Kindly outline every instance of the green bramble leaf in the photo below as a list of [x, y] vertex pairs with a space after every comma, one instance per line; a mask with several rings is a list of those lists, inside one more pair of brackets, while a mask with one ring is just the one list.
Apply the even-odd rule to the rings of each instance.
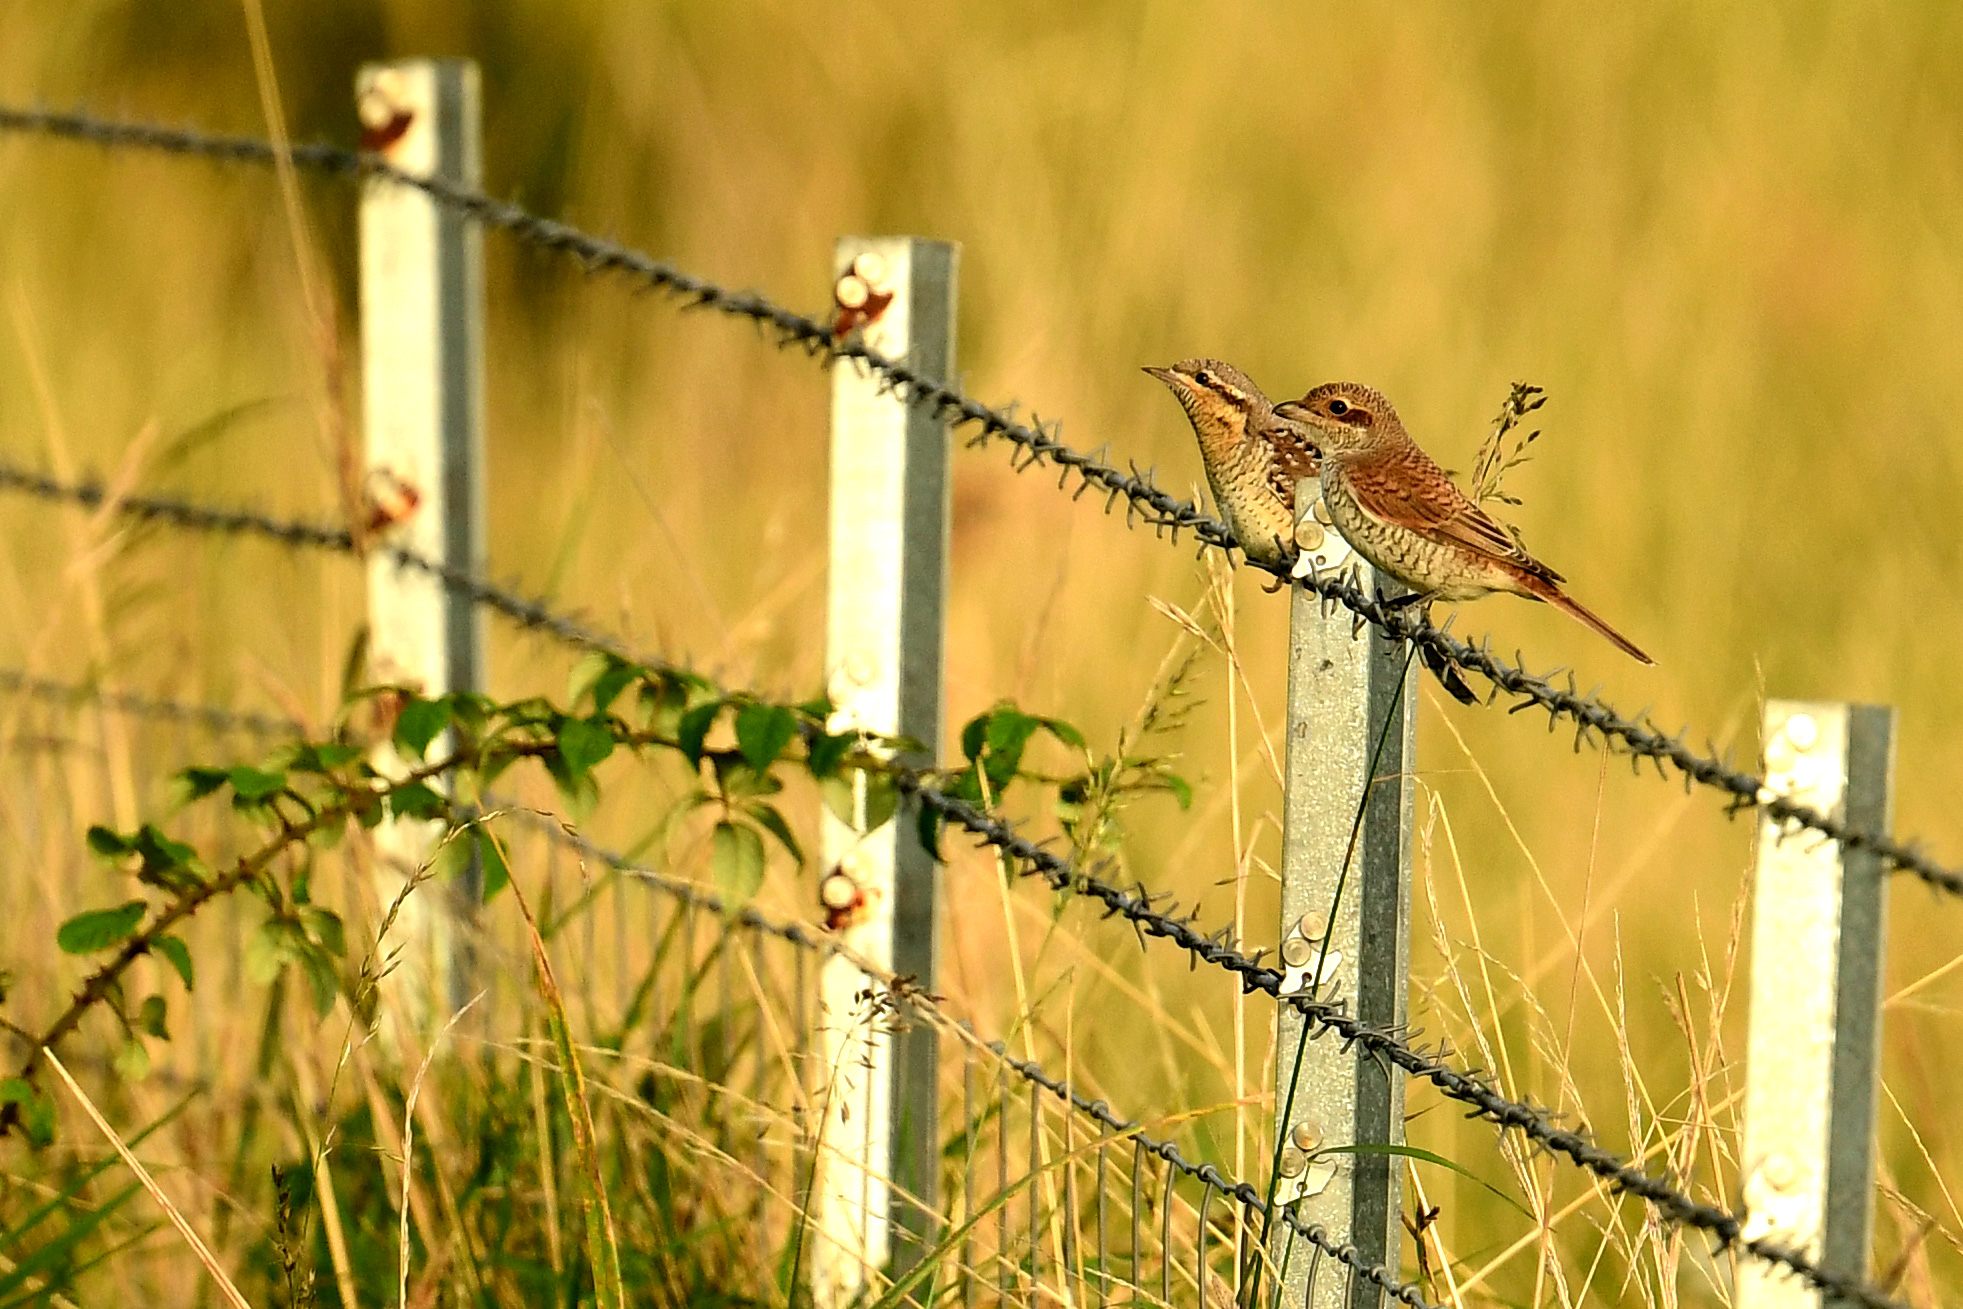
[[312, 830], [306, 837], [306, 846], [316, 850], [332, 850], [339, 845], [345, 834], [346, 826], [343, 821], [330, 821]]
[[858, 736], [854, 733], [843, 733], [838, 735], [820, 734], [809, 747], [808, 768], [814, 778], [824, 778], [835, 774], [843, 761], [858, 742]]
[[149, 1075], [152, 1067], [149, 1053], [141, 1040], [131, 1037], [115, 1056], [113, 1062], [114, 1069], [123, 1080], [132, 1083], [143, 1082]]
[[321, 775], [343, 767], [361, 757], [361, 752], [357, 747], [337, 742], [306, 743], [295, 748], [285, 766], [290, 771]]
[[697, 789], [683, 796], [667, 809], [645, 838], [631, 848], [637, 852], [655, 846], [666, 847], [674, 838], [688, 817], [699, 809], [720, 804], [717, 796], [705, 790]]
[[403, 708], [397, 720], [393, 738], [398, 749], [407, 760], [422, 760], [430, 743], [452, 722], [453, 708], [451, 697], [445, 696], [432, 699], [412, 698]]
[[963, 728], [961, 735], [961, 745], [964, 757], [972, 764], [978, 760], [986, 743], [986, 736], [992, 711], [971, 719]]
[[450, 696], [452, 725], [465, 734], [473, 738], [482, 736], [486, 725], [492, 714], [501, 707], [490, 697], [478, 692], [453, 692]]
[[54, 1141], [55, 1113], [54, 1102], [23, 1077], [11, 1077], [0, 1081], [0, 1106], [11, 1106], [23, 1131], [34, 1146], [45, 1147]]
[[150, 944], [151, 953], [161, 956], [175, 969], [188, 991], [194, 989], [194, 972], [192, 960], [187, 946], [180, 938], [165, 935], [153, 939]]
[[641, 675], [641, 669], [631, 664], [617, 660], [591, 688], [595, 714], [605, 714], [621, 693]]
[[472, 833], [482, 871], [481, 886], [481, 900], [487, 903], [511, 882], [508, 864], [498, 843], [487, 831], [480, 828]]
[[205, 869], [191, 846], [168, 837], [152, 824], [144, 824], [128, 847], [139, 854], [142, 861], [137, 873], [140, 880], [176, 892], [197, 889], [203, 885]]
[[804, 858], [801, 848], [787, 822], [779, 811], [771, 805], [760, 803], [752, 803], [744, 807], [744, 812], [778, 840], [795, 862], [802, 866]]
[[427, 820], [437, 818], [448, 811], [447, 801], [433, 789], [423, 782], [412, 782], [397, 788], [389, 794], [388, 807], [395, 817]]
[[257, 804], [286, 790], [287, 778], [284, 771], [267, 771], [245, 765], [239, 765], [230, 769], [227, 776], [237, 799], [248, 804]]
[[[821, 797], [833, 815], [862, 835], [876, 830], [892, 819], [898, 807], [898, 791], [891, 777], [882, 773], [855, 769], [836, 776], [819, 779], [818, 786]], [[860, 802], [854, 788], [862, 784], [864, 789], [863, 814], [859, 812]]]
[[1042, 720], [1025, 714], [1008, 704], [1003, 704], [989, 714], [985, 730], [986, 756], [981, 763], [997, 795], [1016, 777], [1028, 741], [1043, 724]]
[[581, 657], [574, 665], [569, 674], [566, 693], [568, 705], [576, 705], [617, 662], [613, 656], [603, 651], [592, 651]]
[[301, 908], [298, 915], [307, 932], [326, 952], [337, 957], [345, 955], [345, 931], [341, 918], [331, 911], [312, 905]]
[[658, 674], [646, 677], [637, 694], [641, 722], [643, 726], [660, 733], [675, 734], [687, 706], [688, 693], [686, 685], [678, 679], [665, 675]]
[[733, 804], [763, 796], [779, 794], [783, 788], [782, 782], [770, 774], [753, 769], [749, 763], [738, 755], [728, 752], [716, 752], [709, 755], [717, 779], [718, 789], [723, 799]]
[[1064, 745], [1080, 750], [1088, 750], [1088, 744], [1083, 734], [1071, 724], [1055, 718], [1040, 718], [1039, 721], [1043, 729]]
[[86, 840], [91, 851], [101, 858], [113, 861], [128, 853], [132, 847], [131, 840], [104, 826], [94, 825], [88, 829]]
[[321, 949], [309, 946], [295, 951], [294, 958], [309, 982], [317, 1015], [324, 1018], [331, 1009], [339, 989], [339, 978], [332, 962]]
[[681, 750], [688, 758], [692, 766], [699, 766], [703, 751], [703, 744], [716, 718], [723, 707], [724, 702], [718, 699], [706, 702], [689, 710], [681, 716], [677, 729], [677, 741]]
[[984, 802], [979, 770], [971, 767], [951, 777], [942, 789], [949, 795], [963, 800], [974, 806], [981, 806]]
[[575, 823], [583, 822], [597, 805], [599, 794], [597, 785], [589, 771], [573, 772], [561, 756], [555, 753], [545, 757], [543, 762], [569, 812]]
[[57, 930], [57, 944], [62, 951], [72, 954], [90, 954], [116, 946], [134, 934], [149, 909], [148, 901], [134, 900], [114, 908], [85, 912], [64, 922]]
[[183, 770], [172, 780], [172, 800], [175, 807], [182, 808], [215, 792], [229, 782], [229, 769], [214, 767], [194, 766]]
[[725, 909], [732, 912], [748, 902], [762, 885], [765, 865], [764, 847], [761, 838], [753, 828], [726, 821], [718, 822], [711, 835], [711, 865], [713, 880], [724, 901]]
[[245, 970], [249, 979], [258, 985], [267, 985], [276, 979], [289, 960], [296, 957], [307, 942], [298, 923], [286, 918], [274, 917], [265, 921], [248, 937], [244, 955]]
[[610, 727], [597, 715], [592, 719], [565, 718], [558, 727], [558, 752], [570, 773], [576, 776], [583, 774], [609, 756], [615, 747], [615, 739]]
[[153, 995], [146, 998], [141, 1004], [135, 1025], [149, 1035], [159, 1039], [169, 1040], [169, 1032], [167, 1026], [167, 1009], [165, 999], [159, 995]]
[[917, 827], [916, 834], [920, 844], [935, 860], [946, 862], [937, 843], [942, 821], [939, 812], [922, 803], [918, 810], [916, 819]]
[[744, 758], [756, 772], [763, 773], [774, 763], [797, 733], [797, 717], [793, 710], [766, 704], [746, 704], [736, 714], [735, 729], [739, 748]]
[[994, 798], [1017, 776], [1028, 741], [1039, 730], [1046, 730], [1066, 745], [1083, 748], [1083, 737], [1069, 724], [1025, 714], [1009, 701], [1002, 701], [964, 726], [961, 739], [964, 756], [984, 771]]

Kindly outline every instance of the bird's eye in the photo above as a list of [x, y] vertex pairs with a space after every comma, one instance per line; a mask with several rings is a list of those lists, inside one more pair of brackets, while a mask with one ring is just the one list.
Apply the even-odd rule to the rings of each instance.
[[1204, 369], [1199, 369], [1194, 375], [1195, 382], [1202, 387], [1211, 387], [1215, 380], [1211, 373]]
[[1328, 411], [1331, 415], [1340, 417], [1348, 412], [1350, 408], [1349, 403], [1339, 398], [1329, 400]]

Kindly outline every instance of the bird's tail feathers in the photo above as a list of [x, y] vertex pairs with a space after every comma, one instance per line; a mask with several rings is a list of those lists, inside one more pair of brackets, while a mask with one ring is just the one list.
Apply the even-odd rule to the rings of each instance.
[[1646, 665], [1654, 665], [1656, 661], [1594, 613], [1568, 595], [1554, 582], [1529, 574], [1520, 578], [1524, 592], [1554, 606], [1605, 638], [1629, 656]]

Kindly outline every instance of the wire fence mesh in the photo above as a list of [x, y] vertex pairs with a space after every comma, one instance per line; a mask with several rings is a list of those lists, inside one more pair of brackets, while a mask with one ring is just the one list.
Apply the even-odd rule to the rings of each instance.
[[[1257, 1235], [1273, 1208], [1253, 1185], [1198, 1163], [998, 1043], [980, 1043], [926, 998], [897, 984], [871, 1001], [867, 1021], [932, 1020], [961, 1035], [942, 1068], [943, 1096], [963, 1110], [946, 1156], [945, 1225], [962, 1302], [1238, 1302], [1259, 1279], [1266, 1252]], [[817, 1093], [808, 971], [814, 958], [838, 947], [822, 932], [745, 909], [728, 916], [714, 896], [600, 849], [547, 819], [528, 821], [513, 866], [542, 867], [546, 916], [601, 892], [584, 860], [606, 868], [615, 910], [578, 918], [580, 983], [593, 999], [646, 1032], [648, 1076], [670, 1080], [712, 1164], [750, 1187], [749, 1228], [760, 1252], [805, 1239], [803, 1202], [815, 1152], [810, 1104]], [[1127, 518], [1175, 541], [1182, 530], [1220, 550], [1236, 545], [1225, 525], [1157, 488], [1150, 473], [1063, 445], [1057, 429], [978, 402], [836, 332], [827, 318], [793, 313], [758, 295], [732, 292], [633, 250], [475, 192], [399, 172], [370, 155], [323, 146], [293, 147], [70, 114], [0, 109], [0, 129], [264, 165], [286, 157], [303, 167], [417, 187], [445, 206], [530, 245], [570, 254], [589, 273], [616, 272], [680, 297], [685, 306], [743, 317], [823, 362], [867, 368], [907, 402], [1015, 448], [1016, 466], [1056, 468], [1060, 487], [1124, 502]], [[1764, 780], [1579, 690], [1506, 661], [1335, 577], [1298, 579], [1332, 606], [1492, 682], [1495, 694], [1574, 726], [1574, 744], [1596, 743], [1725, 794], [1733, 809], [1753, 809], [1881, 859], [1945, 893], [1963, 896], [1963, 874], [1882, 833], [1864, 831], [1767, 791]], [[1317, 1032], [1333, 1035], [1360, 1058], [1379, 1058], [1653, 1207], [1664, 1217], [1794, 1273], [1825, 1293], [1872, 1307], [1894, 1303], [1878, 1286], [1823, 1269], [1798, 1249], [1744, 1237], [1743, 1219], [1627, 1163], [1533, 1103], [1512, 1100], [1398, 1032], [1367, 1029], [1334, 1004], [1289, 996]], [[1240, 949], [1226, 928], [1207, 935], [1143, 888], [1122, 889], [1019, 836], [1005, 820], [937, 789], [932, 773], [899, 768], [900, 789], [1058, 889], [1069, 889], [1206, 964], [1238, 976], [1244, 990], [1276, 993], [1281, 974]], [[348, 530], [157, 496], [110, 496], [103, 486], [0, 465], [0, 487], [45, 500], [114, 512], [182, 530], [256, 536], [288, 547], [354, 555], [360, 548]], [[37, 702], [46, 718], [20, 735], [60, 741], [59, 717], [88, 705], [169, 726], [276, 737], [299, 725], [269, 717], [63, 683], [13, 670], [0, 672], [0, 687]], [[373, 546], [518, 624], [574, 646], [634, 658], [618, 641], [538, 601], [382, 542]], [[1361, 1278], [1386, 1296], [1423, 1306], [1424, 1294], [1315, 1229], [1301, 1230], [1319, 1275]], [[483, 942], [505, 976], [523, 975], [522, 942]]]
[[[587, 274], [620, 273], [680, 298], [684, 306], [744, 318], [827, 364], [848, 360], [878, 375], [897, 395], [958, 427], [973, 427], [975, 444], [999, 438], [1015, 446], [1017, 468], [1054, 467], [1064, 490], [1076, 479], [1076, 494], [1099, 493], [1109, 509], [1123, 500], [1128, 523], [1143, 523], [1173, 542], [1185, 530], [1205, 545], [1228, 551], [1239, 545], [1224, 522], [1156, 487], [1150, 470], [1121, 469], [1107, 462], [1102, 451], [1085, 453], [1061, 442], [1061, 424], [1018, 421], [1019, 405], [992, 407], [834, 330], [829, 318], [797, 313], [754, 293], [731, 291], [651, 256], [474, 191], [397, 170], [373, 155], [327, 146], [291, 146], [293, 163], [337, 175], [377, 177], [427, 193], [440, 203], [524, 243], [573, 256]], [[1391, 607], [1337, 577], [1292, 579], [1396, 638], [1411, 641], [1430, 656], [1488, 678], [1496, 694], [1512, 698], [1511, 712], [1536, 707], [1573, 726], [1575, 745], [1599, 742], [1659, 768], [1667, 764], [1686, 781], [1724, 792], [1734, 810], [1754, 808], [1857, 849], [1868, 850], [1946, 894], [1963, 897], [1963, 873], [1928, 856], [1917, 844], [1859, 830], [1767, 789], [1763, 777], [1735, 767], [1713, 747], [1701, 753], [1689, 746], [1690, 727], [1670, 734], [1640, 714], [1630, 718], [1556, 672], [1535, 676], [1518, 656], [1510, 662], [1494, 654], [1489, 641], [1468, 644], [1417, 614]], [[0, 131], [40, 133], [110, 147], [149, 149], [239, 163], [272, 165], [282, 154], [271, 142], [102, 119], [87, 114], [0, 108]], [[1250, 565], [1286, 578], [1286, 570], [1251, 560]]]

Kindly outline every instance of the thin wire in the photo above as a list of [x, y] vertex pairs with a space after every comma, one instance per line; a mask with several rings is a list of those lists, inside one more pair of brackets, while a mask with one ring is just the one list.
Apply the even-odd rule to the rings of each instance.
[[[1226, 524], [1155, 486], [1150, 469], [1124, 471], [1104, 461], [1104, 451], [1082, 452], [1062, 443], [1059, 423], [1019, 422], [1017, 404], [993, 408], [866, 345], [860, 335], [837, 336], [829, 322], [783, 308], [757, 293], [731, 291], [652, 256], [459, 185], [398, 170], [376, 155], [318, 144], [291, 147], [292, 163], [336, 176], [370, 178], [419, 190], [446, 207], [529, 245], [570, 255], [588, 275], [616, 272], [677, 298], [685, 309], [704, 309], [749, 320], [774, 335], [780, 347], [796, 347], [825, 364], [848, 359], [878, 378], [884, 389], [955, 427], [973, 426], [972, 445], [999, 438], [1017, 447], [1010, 462], [1020, 471], [1039, 465], [1058, 469], [1060, 488], [1077, 478], [1076, 496], [1095, 491], [1104, 497], [1107, 512], [1123, 499], [1128, 524], [1144, 523], [1173, 540], [1187, 530], [1203, 545], [1230, 551], [1239, 544]], [[1643, 713], [1627, 718], [1591, 693], [1579, 693], [1571, 674], [1565, 690], [1552, 680], [1561, 670], [1540, 677], [1491, 653], [1490, 640], [1468, 645], [1410, 610], [1394, 610], [1339, 578], [1312, 577], [1293, 581], [1395, 637], [1414, 641], [1435, 668], [1440, 661], [1482, 674], [1516, 711], [1534, 706], [1575, 725], [1575, 749], [1585, 741], [1653, 762], [1661, 775], [1667, 762], [1686, 780], [1727, 793], [1732, 811], [1760, 807], [1776, 821], [1813, 830], [1850, 848], [1871, 851], [1889, 868], [1910, 872], [1937, 890], [1963, 899], [1963, 874], [1925, 855], [1916, 845], [1852, 827], [1843, 821], [1769, 791], [1762, 777], [1735, 768], [1713, 747], [1701, 755], [1685, 745], [1688, 729], [1667, 735]], [[32, 132], [109, 147], [150, 149], [235, 163], [273, 166], [281, 155], [269, 141], [97, 118], [86, 113], [0, 108], [0, 131]], [[1288, 581], [1286, 567], [1248, 562]]]
[[[777, 920], [747, 904], [730, 915], [721, 897], [697, 884], [633, 862], [553, 820], [526, 809], [513, 808], [508, 815], [540, 831], [553, 840], [698, 909], [724, 915], [736, 926], [772, 935], [824, 956], [839, 954], [870, 975], [892, 983], [894, 979], [828, 932], [792, 921]], [[1104, 1100], [1091, 1101], [1062, 1080], [1050, 1076], [1037, 1062], [1015, 1058], [1001, 1041], [981, 1041], [942, 1012], [930, 996], [908, 988], [905, 999], [965, 1043], [991, 1052], [1003, 1066], [1070, 1108], [1135, 1141], [1146, 1152], [1159, 1157], [1178, 1172], [1204, 1182], [1263, 1214], [1268, 1210], [1259, 1192], [1250, 1184], [1229, 1179], [1210, 1163], [1196, 1164], [1186, 1159], [1174, 1142], [1158, 1140], [1140, 1130], [1138, 1121], [1121, 1119]], [[1366, 1263], [1352, 1251], [1347, 1260], [1321, 1225], [1305, 1223], [1284, 1206], [1279, 1209], [1281, 1221], [1317, 1248], [1344, 1262], [1363, 1278], [1415, 1309], [1433, 1309], [1416, 1286], [1400, 1282], [1383, 1266]]]
[[[350, 532], [345, 529], [300, 519], [280, 519], [259, 511], [212, 506], [176, 497], [145, 495], [110, 496], [103, 483], [90, 479], [68, 482], [0, 460], [0, 491], [12, 491], [45, 501], [98, 509], [106, 503], [119, 515], [180, 530], [234, 536], [250, 536], [296, 550], [312, 550], [355, 557], [360, 555]], [[669, 667], [664, 661], [636, 654], [617, 639], [558, 612], [541, 600], [530, 598], [461, 569], [384, 540], [369, 547], [403, 568], [434, 577], [453, 593], [499, 614], [523, 629], [535, 631], [575, 647], [607, 652], [626, 660], [659, 668]]]
[[[1618, 1188], [1643, 1198], [1674, 1220], [1711, 1232], [1725, 1246], [1735, 1245], [1764, 1260], [1786, 1266], [1824, 1290], [1882, 1309], [1895, 1303], [1868, 1286], [1822, 1269], [1793, 1249], [1765, 1240], [1742, 1241], [1742, 1219], [1680, 1193], [1665, 1181], [1630, 1166], [1577, 1133], [1557, 1127], [1543, 1109], [1504, 1097], [1473, 1075], [1454, 1069], [1414, 1046], [1397, 1032], [1368, 1027], [1335, 1005], [1295, 995], [1287, 998], [1314, 1028], [1341, 1036], [1345, 1052], [1355, 1047], [1384, 1058], [1503, 1127], [1516, 1128], [1553, 1153], [1563, 1155]], [[1104, 902], [1107, 916], [1123, 916], [1145, 934], [1169, 940], [1206, 963], [1240, 975], [1244, 989], [1278, 995], [1280, 974], [1227, 944], [1228, 928], [1204, 937], [1185, 918], [1152, 907], [1160, 898], [1142, 890], [1128, 892], [1074, 866], [1016, 834], [1006, 823], [930, 785], [924, 771], [895, 767], [895, 784], [944, 817], [1015, 859], [1058, 889], [1070, 889]], [[688, 908], [723, 912], [721, 899], [689, 882], [637, 865], [526, 809], [513, 812], [554, 839], [681, 899]], [[823, 953], [841, 950], [836, 938], [793, 924], [777, 924], [746, 905], [732, 921]], [[1160, 1142], [1150, 1147], [1171, 1165], [1186, 1167], [1191, 1175], [1239, 1194], [1223, 1177], [1190, 1170], [1174, 1147]], [[46, 692], [82, 700], [100, 694], [99, 689], [42, 682]], [[1017, 1063], [998, 1042], [988, 1047], [1031, 1081], [1034, 1066]], [[1078, 1105], [1109, 1126], [1130, 1130], [1084, 1101]], [[1283, 1206], [1280, 1213], [1289, 1226], [1315, 1242]], [[9, 680], [0, 670], [0, 686]]]
[[[1725, 1246], [1735, 1245], [1764, 1260], [1784, 1265], [1820, 1288], [1880, 1309], [1895, 1304], [1872, 1288], [1819, 1268], [1797, 1251], [1766, 1240], [1742, 1241], [1742, 1220], [1715, 1207], [1701, 1204], [1658, 1178], [1637, 1170], [1578, 1134], [1557, 1127], [1543, 1109], [1502, 1096], [1473, 1075], [1454, 1069], [1414, 1046], [1397, 1032], [1367, 1027], [1335, 1005], [1297, 996], [1287, 998], [1314, 1028], [1340, 1035], [1345, 1052], [1355, 1047], [1384, 1058], [1503, 1127], [1516, 1128], [1553, 1153], [1563, 1155], [1620, 1189], [1645, 1199], [1674, 1220], [1711, 1232]], [[1074, 866], [1016, 834], [1006, 823], [930, 785], [924, 771], [895, 767], [895, 784], [930, 808], [1021, 863], [1058, 889], [1070, 889], [1104, 902], [1107, 916], [1123, 916], [1146, 935], [1169, 940], [1206, 963], [1240, 975], [1244, 989], [1278, 994], [1280, 974], [1227, 944], [1228, 928], [1202, 937], [1187, 918], [1152, 907], [1160, 898], [1143, 890], [1128, 892]], [[723, 912], [721, 899], [690, 883], [635, 864], [526, 809], [512, 811], [554, 839], [681, 899], [688, 908]], [[777, 924], [746, 905], [733, 919], [740, 925], [769, 932], [822, 954], [842, 950], [835, 937], [793, 924]], [[1190, 1170], [1171, 1145], [1148, 1144], [1155, 1154], [1201, 1179], [1238, 1193], [1223, 1177]], [[43, 682], [46, 692], [84, 700], [100, 694], [100, 689]], [[1019, 1064], [997, 1042], [988, 1047], [1031, 1080], [1033, 1065]], [[1110, 1126], [1130, 1130], [1083, 1102], [1077, 1104]], [[1303, 1236], [1309, 1236], [1283, 1207], [1282, 1219]]]
[[196, 724], [217, 733], [242, 732], [264, 737], [282, 737], [302, 734], [306, 727], [298, 721], [210, 705], [192, 703], [40, 677], [18, 668], [0, 668], [0, 692], [14, 693], [49, 702], [70, 705], [89, 702], [130, 716]]
[[[1204, 544], [1227, 550], [1238, 544], [1224, 524], [1153, 486], [1150, 471], [1127, 473], [1060, 443], [1057, 425], [1029, 427], [1014, 420], [1014, 408], [992, 409], [850, 338], [835, 339], [828, 324], [783, 309], [755, 294], [729, 292], [650, 256], [448, 183], [403, 173], [372, 156], [325, 146], [300, 146], [290, 152], [294, 163], [335, 173], [379, 178], [422, 191], [457, 211], [536, 246], [570, 252], [588, 272], [621, 271], [684, 298], [686, 305], [746, 317], [826, 361], [855, 359], [900, 398], [956, 425], [977, 425], [976, 444], [998, 436], [1017, 445], [1016, 468], [1050, 464], [1079, 479], [1078, 495], [1095, 487], [1105, 493], [1107, 510], [1123, 497], [1129, 521], [1143, 521], [1174, 539], [1185, 528]], [[1732, 768], [1714, 754], [1702, 757], [1649, 723], [1645, 715], [1627, 719], [1590, 694], [1578, 694], [1571, 676], [1566, 690], [1490, 654], [1490, 644], [1466, 645], [1417, 615], [1395, 610], [1339, 579], [1314, 577], [1296, 582], [1381, 629], [1489, 678], [1498, 694], [1514, 696], [1513, 711], [1536, 706], [1576, 724], [1576, 749], [1586, 740], [1676, 768], [1687, 779], [1731, 794], [1734, 810], [1757, 806], [1779, 821], [1812, 829], [1852, 849], [1864, 849], [1946, 893], [1963, 897], [1963, 875], [1890, 838], [1868, 833], [1767, 791], [1763, 779]], [[1292, 997], [1305, 1016], [1384, 1056], [1504, 1125], [1514, 1126], [1620, 1187], [1649, 1199], [1668, 1215], [1801, 1274], [1819, 1288], [1873, 1305], [1893, 1304], [1878, 1292], [1818, 1268], [1795, 1251], [1766, 1241], [1742, 1242], [1738, 1218], [1698, 1203], [1553, 1124], [1537, 1109], [1504, 1099], [1476, 1080], [1416, 1053], [1392, 1034], [1366, 1028], [1338, 1012], [1317, 1017], [1313, 1003]], [[108, 145], [134, 146], [243, 162], [272, 163], [279, 155], [269, 143], [90, 118], [86, 115], [0, 109], [0, 130], [36, 131]], [[1215, 965], [1245, 964], [1244, 986], [1274, 991], [1279, 975], [1208, 939], [1132, 900], [1143, 913], [1127, 913], [1107, 897], [1107, 903], [1153, 935], [1193, 938], [1180, 943]], [[394, 547], [399, 564], [430, 570], [472, 598], [542, 631], [558, 619], [546, 609], [519, 600], [530, 621], [499, 604], [494, 594], [472, 594], [476, 579]], [[915, 794], [950, 805], [943, 814], [982, 834], [957, 811], [999, 827], [961, 802], [915, 783]], [[1003, 828], [1000, 847], [1029, 861], [1013, 844], [1046, 854]], [[1126, 901], [1129, 894], [1070, 870], [1081, 891], [1099, 884]], [[574, 642], [608, 650], [601, 639]]]
[[1153, 907], [1160, 898], [1140, 888], [1130, 892], [1082, 870], [1016, 833], [1006, 822], [932, 786], [920, 770], [896, 767], [893, 774], [898, 789], [1018, 862], [1053, 887], [1103, 902], [1107, 916], [1125, 917], [1143, 935], [1168, 939], [1198, 960], [1240, 975], [1244, 991], [1263, 991], [1296, 1008], [1317, 1029], [1338, 1034], [1345, 1052], [1355, 1048], [1383, 1059], [1473, 1109], [1474, 1115], [1521, 1132], [1552, 1153], [1564, 1156], [1619, 1189], [1645, 1199], [1669, 1219], [1711, 1233], [1721, 1246], [1741, 1248], [1757, 1258], [1786, 1267], [1819, 1289], [1880, 1309], [1895, 1309], [1897, 1304], [1874, 1286], [1821, 1267], [1798, 1250], [1766, 1239], [1744, 1240], [1742, 1218], [1688, 1196], [1665, 1181], [1629, 1165], [1580, 1134], [1558, 1127], [1543, 1108], [1506, 1098], [1477, 1077], [1454, 1068], [1413, 1045], [1400, 1031], [1367, 1026], [1338, 1005], [1301, 996], [1279, 996], [1282, 975], [1230, 945], [1231, 927], [1204, 936], [1192, 926], [1193, 916], [1178, 917]]

